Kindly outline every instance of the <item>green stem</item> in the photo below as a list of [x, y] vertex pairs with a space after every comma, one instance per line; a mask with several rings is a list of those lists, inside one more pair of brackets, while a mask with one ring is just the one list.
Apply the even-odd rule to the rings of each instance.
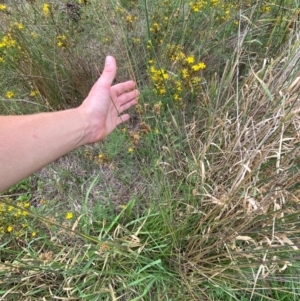
[[148, 41], [152, 40], [151, 39], [150, 31], [149, 20], [148, 11], [147, 0], [144, 0], [145, 11], [146, 19], [147, 27], [147, 31]]

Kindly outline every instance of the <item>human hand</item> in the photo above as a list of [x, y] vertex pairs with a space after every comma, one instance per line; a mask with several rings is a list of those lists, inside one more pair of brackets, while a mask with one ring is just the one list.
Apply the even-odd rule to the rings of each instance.
[[120, 115], [125, 111], [136, 104], [139, 93], [138, 89], [134, 89], [135, 85], [135, 81], [128, 81], [111, 86], [116, 75], [117, 67], [115, 59], [111, 56], [107, 56], [105, 63], [105, 66], [102, 74], [98, 80], [94, 85], [86, 98], [78, 109], [86, 116], [88, 117], [89, 128], [86, 141], [88, 143], [93, 143], [101, 140], [109, 134], [121, 123], [130, 119], [128, 114]]

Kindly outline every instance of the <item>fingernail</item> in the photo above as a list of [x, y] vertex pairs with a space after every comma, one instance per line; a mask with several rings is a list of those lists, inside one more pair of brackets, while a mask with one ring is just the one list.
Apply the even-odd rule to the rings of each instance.
[[105, 64], [111, 64], [113, 61], [113, 57], [111, 56], [107, 56], [105, 62]]

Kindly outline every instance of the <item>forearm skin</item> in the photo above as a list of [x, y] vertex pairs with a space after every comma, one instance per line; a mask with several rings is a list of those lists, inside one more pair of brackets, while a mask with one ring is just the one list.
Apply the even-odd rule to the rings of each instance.
[[84, 144], [89, 143], [88, 138], [92, 128], [87, 118], [79, 108], [51, 113], [45, 113], [21, 116], [0, 116], [0, 192], [40, 169], [47, 164], [53, 161]]

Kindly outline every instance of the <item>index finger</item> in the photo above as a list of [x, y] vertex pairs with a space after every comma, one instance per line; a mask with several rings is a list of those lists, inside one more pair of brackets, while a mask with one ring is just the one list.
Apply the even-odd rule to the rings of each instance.
[[113, 89], [116, 94], [116, 96], [118, 96], [126, 92], [134, 89], [136, 85], [134, 81], [130, 80], [132, 81], [128, 81], [121, 83], [117, 84], [111, 87], [111, 89]]

